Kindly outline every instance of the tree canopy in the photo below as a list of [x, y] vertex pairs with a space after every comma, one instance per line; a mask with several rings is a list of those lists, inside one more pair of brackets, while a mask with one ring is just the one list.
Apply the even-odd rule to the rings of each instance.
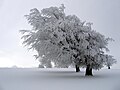
[[39, 10], [35, 8], [30, 10], [30, 14], [24, 16], [27, 18], [28, 22], [32, 27], [32, 29], [30, 30], [21, 30], [20, 32], [23, 34], [22, 39], [24, 40], [23, 43], [26, 47], [27, 45], [29, 49], [32, 49], [37, 51], [36, 58], [38, 58], [41, 63], [46, 66], [50, 66], [50, 62], [54, 62], [55, 66], [58, 67], [67, 67], [71, 65], [77, 65], [83, 67], [88, 67], [92, 69], [99, 69], [103, 67], [104, 65], [108, 65], [108, 62], [110, 62], [109, 65], [110, 67], [113, 63], [117, 62], [116, 61], [113, 57], [108, 55], [110, 57], [106, 59], [106, 55], [105, 52], [110, 50], [106, 47], [108, 46], [108, 42], [112, 40], [111, 38], [107, 38], [103, 35], [96, 31], [92, 29], [92, 23], [88, 22], [83, 22], [75, 15], [66, 15], [65, 12], [65, 8], [63, 4], [59, 7], [53, 7], [42, 9], [40, 12]]

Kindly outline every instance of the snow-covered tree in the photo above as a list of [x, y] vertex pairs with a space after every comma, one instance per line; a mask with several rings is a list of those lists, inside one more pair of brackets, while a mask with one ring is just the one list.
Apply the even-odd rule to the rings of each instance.
[[108, 68], [109, 70], [112, 65], [113, 64], [117, 62], [113, 57], [112, 55], [105, 55], [105, 59], [103, 60], [105, 60], [105, 64]]
[[108, 47], [107, 49], [108, 41], [112, 40], [110, 39], [112, 38], [105, 38], [105, 36], [91, 29], [91, 23], [88, 23], [90, 29], [87, 34], [86, 39], [89, 43], [87, 47], [88, 48], [84, 50], [85, 54], [84, 52], [85, 60], [84, 62], [86, 66], [86, 75], [92, 75], [92, 69], [99, 69], [103, 67], [104, 63], [104, 59], [103, 55], [104, 57], [104, 52], [107, 51], [109, 51]]
[[[32, 9], [30, 14], [25, 16], [27, 17], [29, 23], [33, 26], [32, 30], [21, 30], [21, 32], [25, 35], [21, 38], [24, 38], [24, 40], [23, 44], [28, 45], [29, 45], [31, 49], [35, 49], [38, 53], [38, 56], [36, 57], [42, 57], [43, 60], [48, 60], [47, 62], [52, 60], [55, 64], [57, 66], [63, 67], [67, 67], [67, 66], [72, 64], [74, 62], [71, 59], [71, 53], [69, 53], [65, 50], [63, 51], [69, 44], [67, 42], [70, 37], [73, 37], [74, 32], [72, 33], [71, 33], [75, 28], [74, 23], [74, 21], [77, 27], [77, 23], [78, 25], [80, 21], [79, 20], [75, 15], [71, 16], [72, 15], [66, 16], [65, 17], [64, 9], [64, 5], [62, 5], [62, 6], [58, 8], [56, 7], [52, 7], [41, 10], [41, 12], [40, 12], [36, 9]], [[80, 23], [81, 25], [83, 24], [81, 23]], [[74, 41], [72, 40], [71, 40], [72, 42]], [[77, 31], [77, 28], [76, 29]]]
[[[86, 75], [92, 75], [92, 69], [99, 69], [103, 67], [105, 60], [104, 61], [105, 51], [108, 51], [107, 44], [108, 46], [108, 41], [112, 40], [109, 38], [107, 38], [103, 35], [93, 30], [92, 31], [91, 23], [82, 22], [76, 15], [66, 15], [64, 11], [65, 9], [64, 5], [63, 4], [59, 7], [53, 7], [42, 9], [41, 12], [37, 9], [35, 8], [30, 11], [29, 15], [25, 15], [28, 21], [28, 22], [32, 27], [32, 29], [30, 30], [21, 30], [21, 31], [23, 35], [22, 39], [24, 39], [23, 45], [29, 46], [29, 49], [33, 49], [37, 51], [37, 55], [35, 55], [39, 60], [45, 67], [51, 67], [51, 62], [54, 62], [55, 66], [58, 67], [67, 67], [71, 65], [73, 65], [76, 67], [76, 71], [79, 71], [79, 66], [84, 67], [86, 67]], [[113, 64], [112, 62], [111, 65]]]

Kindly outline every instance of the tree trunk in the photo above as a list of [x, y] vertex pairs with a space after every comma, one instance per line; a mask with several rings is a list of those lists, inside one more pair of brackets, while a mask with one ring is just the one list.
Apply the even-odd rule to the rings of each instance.
[[108, 69], [110, 69], [110, 66], [108, 66]]
[[87, 65], [86, 70], [86, 74], [84, 75], [89, 76], [93, 76], [92, 71], [92, 67], [91, 69], [90, 65]]
[[76, 72], [80, 72], [79, 66], [77, 65], [75, 65], [76, 69]]

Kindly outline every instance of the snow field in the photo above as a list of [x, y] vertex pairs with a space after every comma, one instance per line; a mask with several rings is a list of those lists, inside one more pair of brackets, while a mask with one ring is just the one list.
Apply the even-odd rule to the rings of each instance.
[[115, 69], [111, 70], [103, 69], [99, 71], [93, 71], [94, 76], [84, 76], [85, 72], [84, 70], [81, 70], [81, 72], [77, 73], [76, 74], [75, 69], [71, 68], [67, 69], [59, 69], [53, 68], [55, 69], [47, 69], [31, 68], [22, 69], [24, 68], [19, 69], [21, 68], [2, 68], [0, 70], [0, 90], [120, 90], [120, 70]]

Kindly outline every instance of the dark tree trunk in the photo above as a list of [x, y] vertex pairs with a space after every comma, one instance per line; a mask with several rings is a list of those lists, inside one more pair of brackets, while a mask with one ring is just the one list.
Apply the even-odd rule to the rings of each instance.
[[75, 65], [76, 69], [76, 72], [80, 72], [79, 66], [77, 65]]
[[84, 75], [89, 76], [93, 76], [92, 71], [92, 67], [91, 69], [90, 65], [87, 65], [86, 70], [86, 74]]
[[110, 66], [108, 66], [108, 69], [110, 69]]

